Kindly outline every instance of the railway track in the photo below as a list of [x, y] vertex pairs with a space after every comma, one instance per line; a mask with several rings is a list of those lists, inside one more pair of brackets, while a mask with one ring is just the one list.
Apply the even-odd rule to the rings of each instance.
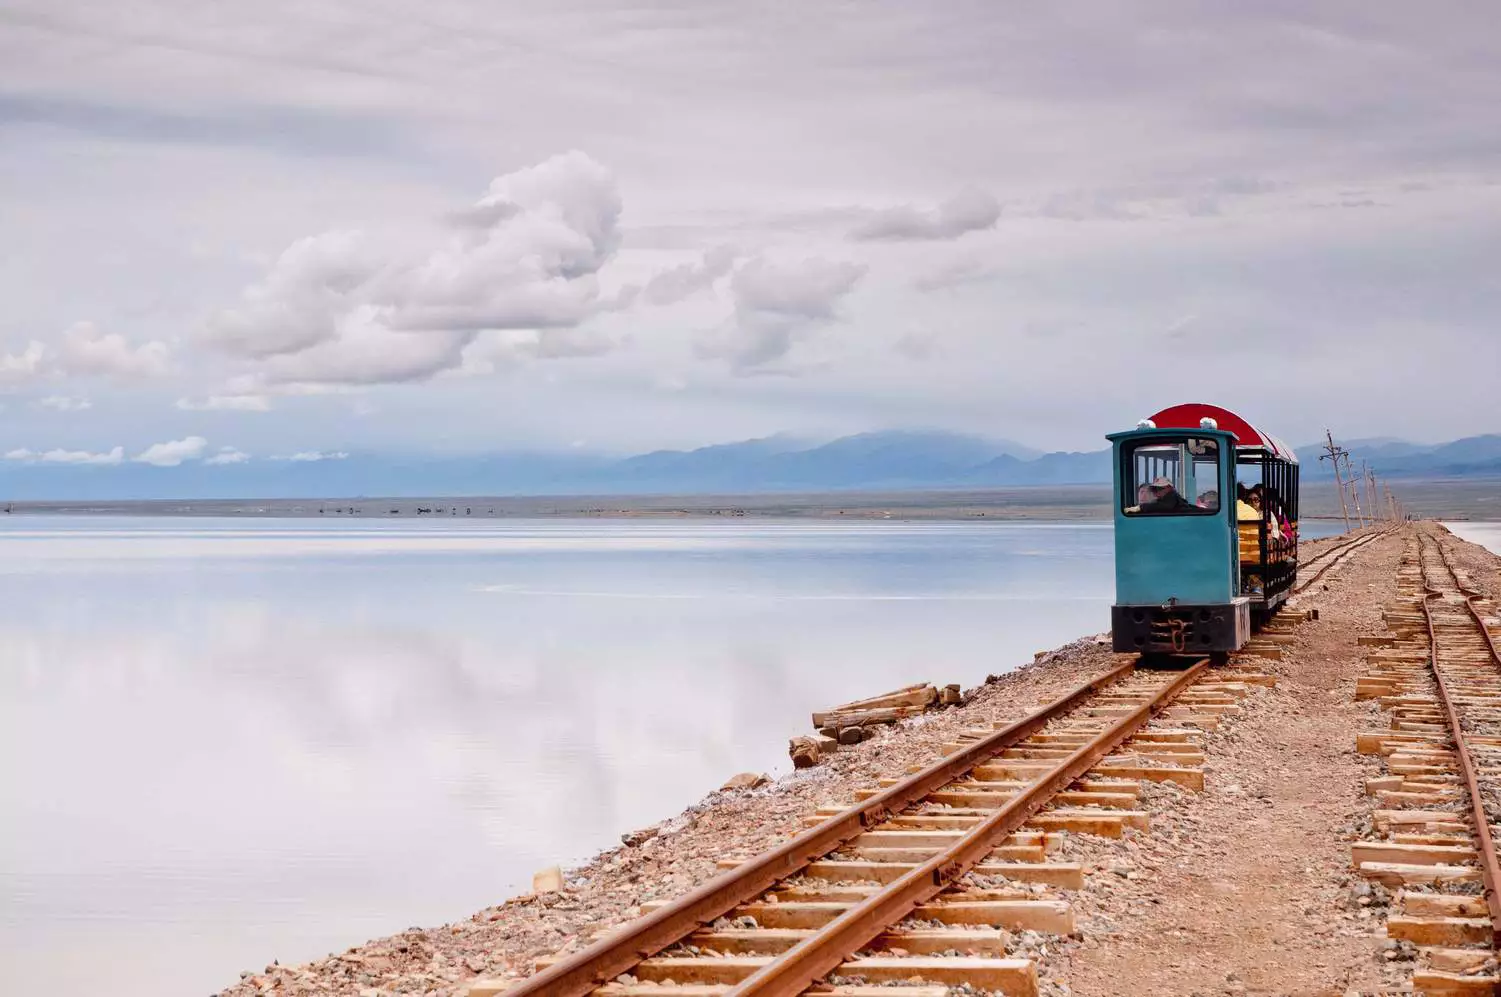
[[1370, 543], [1389, 534], [1392, 530], [1388, 530], [1361, 535], [1336, 545], [1321, 553], [1304, 564], [1300, 564], [1298, 573], [1300, 580], [1291, 591], [1292, 595], [1300, 594], [1322, 579], [1326, 573], [1352, 556], [1359, 550]]
[[1358, 751], [1385, 756], [1386, 774], [1366, 781], [1366, 791], [1378, 800], [1372, 819], [1373, 839], [1354, 844], [1351, 857], [1360, 873], [1384, 889], [1377, 899], [1391, 899], [1387, 933], [1416, 961], [1413, 989], [1432, 995], [1468, 995], [1501, 993], [1495, 953], [1501, 940], [1501, 873], [1494, 841], [1501, 824], [1501, 654], [1495, 610], [1454, 567], [1439, 535], [1421, 529], [1404, 554], [1398, 578], [1399, 600], [1384, 613], [1391, 637], [1369, 639], [1368, 671], [1357, 682], [1357, 698], [1379, 698], [1390, 717], [1390, 729], [1358, 734]]
[[469, 997], [569, 997], [586, 994], [622, 997], [821, 994], [848, 997], [941, 997], [956, 988], [1029, 997], [1038, 993], [1037, 964], [1018, 947], [1015, 932], [1074, 933], [1074, 917], [1067, 893], [1085, 887], [1082, 867], [1056, 858], [1065, 831], [1115, 836], [1149, 823], [1140, 801], [1143, 781], [1171, 781], [1194, 790], [1203, 788], [1202, 735], [1268, 676], [1230, 669], [1209, 671], [1203, 660], [1182, 671], [1145, 671], [1126, 661], [1028, 717], [945, 744], [945, 756], [920, 771], [863, 792], [853, 807], [819, 811], [805, 831], [776, 849], [746, 860], [725, 859], [725, 872], [674, 902], [647, 906], [642, 916], [571, 957], [539, 961], [537, 974], [517, 984], [477, 982]]

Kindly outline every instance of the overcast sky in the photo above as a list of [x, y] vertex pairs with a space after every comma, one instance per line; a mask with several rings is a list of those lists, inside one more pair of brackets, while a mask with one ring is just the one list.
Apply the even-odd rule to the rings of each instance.
[[1321, 433], [1437, 440], [1501, 429], [1501, 55], [1493, 4], [1301, 3], [798, 3], [502, 4], [460, 0], [265, 0], [251, 5], [169, 0], [0, 0], [0, 451], [13, 460], [247, 460], [361, 450], [450, 452], [569, 447], [628, 452], [784, 433], [818, 437], [889, 427], [948, 428], [1074, 450], [1179, 400], [1217, 401], [1297, 443]]

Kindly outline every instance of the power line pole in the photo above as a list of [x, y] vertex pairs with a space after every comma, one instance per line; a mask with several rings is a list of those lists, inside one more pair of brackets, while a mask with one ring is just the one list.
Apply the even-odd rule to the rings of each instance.
[[1378, 518], [1378, 510], [1377, 501], [1373, 491], [1373, 484], [1372, 475], [1367, 461], [1362, 460], [1362, 479], [1366, 500], [1366, 507], [1369, 511], [1373, 526]]
[[1365, 517], [1360, 500], [1359, 487], [1355, 477], [1350, 455], [1347, 450], [1343, 455], [1346, 473], [1351, 491], [1351, 498], [1354, 505], [1358, 523], [1362, 529], [1366, 526]]
[[1350, 530], [1348, 507], [1346, 503], [1344, 484], [1340, 470], [1340, 459], [1348, 453], [1334, 443], [1331, 431], [1326, 428], [1326, 454], [1320, 455], [1319, 460], [1331, 460], [1333, 467], [1341, 503], [1341, 507], [1346, 533]]

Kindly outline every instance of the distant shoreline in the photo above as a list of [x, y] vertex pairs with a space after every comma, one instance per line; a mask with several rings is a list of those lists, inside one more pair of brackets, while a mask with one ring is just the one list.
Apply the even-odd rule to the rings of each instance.
[[[980, 520], [1110, 522], [1110, 487], [1095, 484], [1019, 487], [998, 489], [677, 495], [462, 496], [253, 499], [180, 499], [21, 501], [0, 503], [0, 510], [13, 515], [358, 519], [495, 519], [518, 518], [595, 519], [721, 519], [732, 518], [975, 521]], [[1395, 490], [1410, 512], [1425, 519], [1501, 521], [1501, 485], [1496, 482], [1404, 482]], [[1316, 483], [1303, 488], [1303, 520], [1334, 521], [1343, 518], [1332, 489]]]
[[739, 495], [433, 497], [206, 500], [34, 501], [6, 503], [11, 515], [92, 515], [170, 517], [224, 516], [254, 518], [456, 519], [497, 518], [624, 519], [726, 518], [865, 519], [1109, 521], [1109, 489], [1101, 486], [1064, 486], [1056, 488], [1024, 488], [967, 492], [873, 492]]

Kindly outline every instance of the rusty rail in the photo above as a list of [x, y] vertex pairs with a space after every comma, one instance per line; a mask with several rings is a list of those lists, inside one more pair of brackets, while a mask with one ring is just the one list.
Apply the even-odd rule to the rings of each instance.
[[[1435, 540], [1441, 559], [1454, 581], [1456, 589], [1465, 597], [1466, 606], [1489, 646], [1491, 654], [1497, 665], [1501, 669], [1501, 646], [1498, 646], [1485, 623], [1484, 617], [1474, 605], [1475, 599], [1483, 597], [1481, 593], [1460, 583], [1447, 552], [1440, 541]], [[1445, 532], [1451, 532], [1444, 527]]]
[[881, 933], [940, 892], [980, 862], [997, 844], [1024, 824], [1048, 802], [1051, 797], [1085, 773], [1168, 704], [1207, 668], [1208, 660], [1201, 660], [1166, 684], [1153, 697], [1068, 756], [1049, 773], [1036, 780], [955, 843], [848, 910], [729, 989], [724, 997], [794, 997], [822, 978]]
[[[1421, 540], [1419, 560], [1425, 592], [1422, 605], [1429, 638], [1429, 662], [1454, 738], [1456, 749], [1470, 802], [1476, 835], [1479, 845], [1486, 903], [1490, 914], [1493, 948], [1501, 949], [1501, 895], [1497, 892], [1501, 883], [1501, 867], [1478, 783], [1477, 768], [1465, 742], [1461, 721], [1438, 663], [1437, 637], [1429, 600], [1444, 594], [1430, 584], [1428, 569], [1421, 557]], [[1490, 635], [1482, 617], [1473, 604], [1474, 594], [1461, 586], [1441, 543], [1432, 537], [1427, 537], [1437, 549], [1441, 561], [1453, 580], [1455, 589], [1465, 597], [1465, 604], [1486, 640], [1497, 665], [1501, 668], [1501, 652]]]
[[1083, 684], [1043, 708], [938, 761], [876, 795], [818, 824], [782, 845], [712, 879], [676, 901], [635, 920], [570, 957], [530, 977], [506, 991], [506, 997], [581, 997], [629, 970], [643, 960], [680, 941], [696, 929], [748, 901], [864, 832], [951, 782], [1004, 749], [1019, 742], [1103, 688], [1132, 673], [1135, 664], [1128, 661]]
[[1319, 558], [1330, 557], [1329, 562], [1322, 567], [1306, 581], [1293, 587], [1290, 594], [1298, 594], [1314, 584], [1326, 573], [1338, 564], [1344, 556], [1365, 545], [1381, 537], [1389, 534], [1393, 530], [1389, 529], [1377, 533], [1373, 533], [1352, 539], [1319, 555]]

